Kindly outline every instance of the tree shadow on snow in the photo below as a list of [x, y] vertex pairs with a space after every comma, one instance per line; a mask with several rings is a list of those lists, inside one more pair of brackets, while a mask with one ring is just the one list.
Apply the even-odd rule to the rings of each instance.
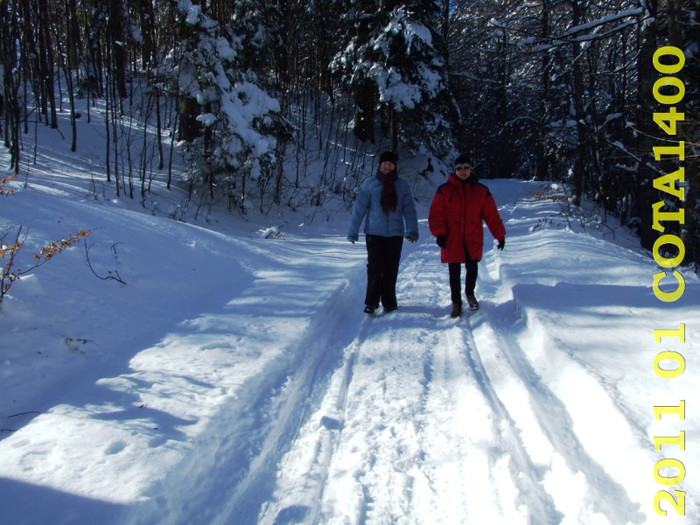
[[0, 478], [0, 523], [10, 524], [51, 523], [102, 523], [120, 515], [124, 507], [120, 504], [88, 498], [73, 494], [69, 494], [52, 488], [4, 478]]
[[[513, 294], [517, 301], [529, 307], [540, 309], [560, 310], [618, 306], [626, 308], [661, 308], [665, 310], [684, 309], [700, 306], [700, 298], [686, 292], [678, 301], [670, 303], [661, 302], [654, 294], [651, 284], [652, 280], [650, 275], [649, 286], [631, 286], [607, 284], [584, 284], [558, 283], [552, 287], [539, 284], [521, 284], [513, 287]], [[620, 311], [621, 315], [629, 315], [629, 312]]]

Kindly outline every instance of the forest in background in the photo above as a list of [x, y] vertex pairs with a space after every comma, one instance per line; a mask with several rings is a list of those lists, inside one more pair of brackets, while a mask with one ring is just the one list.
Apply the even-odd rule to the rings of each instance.
[[[368, 174], [368, 157], [382, 148], [450, 163], [457, 151], [470, 153], [480, 176], [563, 181], [570, 185], [574, 204], [585, 195], [638, 231], [644, 248], [652, 249], [662, 233], [681, 238], [687, 262], [700, 262], [698, 147], [700, 0], [623, 0], [614, 3], [585, 0], [435, 0], [234, 0], [2, 0], [0, 56], [2, 138], [11, 158], [10, 172], [21, 173], [21, 162], [31, 162], [32, 152], [23, 147], [23, 139], [40, 125], [58, 129], [58, 113], [68, 112], [72, 126], [63, 132], [73, 152], [81, 145], [75, 119], [100, 119], [105, 131], [104, 174], [120, 197], [147, 194], [154, 176], [185, 187], [200, 198], [225, 199], [230, 208], [295, 206], [299, 198], [322, 206], [326, 195], [339, 195], [350, 204], [359, 180]], [[312, 155], [323, 162], [323, 176], [308, 189], [305, 176]], [[174, 168], [174, 150], [182, 157]]]

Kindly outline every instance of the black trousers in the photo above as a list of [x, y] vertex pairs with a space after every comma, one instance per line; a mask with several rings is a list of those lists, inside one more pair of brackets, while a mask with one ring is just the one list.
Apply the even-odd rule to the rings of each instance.
[[[449, 263], [449, 278], [451, 293], [452, 304], [462, 304], [461, 285], [461, 263]], [[478, 275], [478, 261], [474, 260], [468, 258], [465, 264], [466, 270], [466, 278], [465, 291], [466, 295], [473, 295]]]
[[384, 308], [392, 309], [397, 307], [396, 290], [396, 283], [398, 274], [403, 242], [403, 237], [387, 237], [372, 235], [366, 235], [366, 240], [368, 256], [367, 273], [367, 287], [365, 304], [376, 308], [381, 303]]

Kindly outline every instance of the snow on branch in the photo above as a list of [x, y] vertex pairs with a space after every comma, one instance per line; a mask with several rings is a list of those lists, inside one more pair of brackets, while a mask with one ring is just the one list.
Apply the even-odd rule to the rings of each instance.
[[[585, 34], [575, 37], [574, 40], [579, 41], [586, 41], [604, 37], [636, 23], [634, 20], [626, 20], [628, 18], [638, 16], [643, 12], [643, 7], [632, 8], [616, 13], [588, 22], [570, 28], [559, 37], [559, 39], [571, 39], [570, 37], [586, 31]], [[603, 26], [621, 20], [625, 20], [624, 22], [602, 35], [596, 33], [596, 30]]]

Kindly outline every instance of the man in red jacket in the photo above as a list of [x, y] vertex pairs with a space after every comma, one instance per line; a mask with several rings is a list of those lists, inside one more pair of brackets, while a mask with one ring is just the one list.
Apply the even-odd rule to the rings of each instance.
[[470, 310], [476, 310], [480, 307], [474, 293], [478, 272], [478, 264], [483, 254], [483, 221], [485, 221], [491, 233], [498, 241], [498, 249], [504, 249], [506, 232], [493, 197], [487, 187], [480, 183], [474, 174], [472, 166], [465, 155], [460, 155], [455, 162], [455, 171], [449, 176], [448, 181], [438, 188], [431, 204], [429, 215], [429, 227], [441, 249], [441, 261], [449, 265], [449, 278], [453, 308], [450, 316], [457, 317], [462, 314], [461, 277], [461, 263], [466, 265], [466, 283], [465, 290]]

